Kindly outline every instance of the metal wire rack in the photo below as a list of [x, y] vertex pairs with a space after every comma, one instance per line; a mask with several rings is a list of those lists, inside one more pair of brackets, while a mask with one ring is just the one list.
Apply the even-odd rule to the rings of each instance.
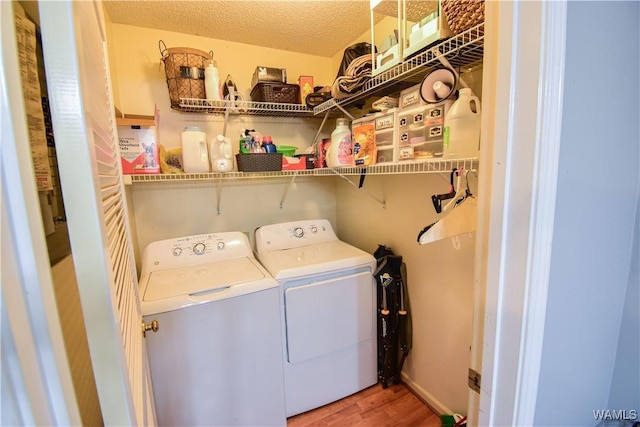
[[477, 164], [478, 158], [465, 158], [463, 159], [432, 159], [421, 161], [408, 161], [395, 164], [382, 164], [365, 167], [343, 167], [334, 169], [328, 168], [288, 171], [244, 172], [210, 173], [157, 174], [135, 175], [125, 175], [125, 183], [181, 182], [229, 180], [237, 180], [261, 178], [279, 178], [297, 176], [345, 176], [366, 174], [371, 175], [406, 174], [439, 173], [449, 173], [453, 168], [462, 169], [460, 168], [472, 169]]
[[379, 94], [384, 91], [386, 95], [397, 92], [421, 82], [425, 75], [440, 64], [439, 56], [444, 56], [454, 68], [470, 67], [482, 63], [484, 50], [484, 22], [472, 28], [446, 40], [413, 57], [408, 59], [392, 68], [373, 77], [363, 86], [362, 90], [348, 97], [339, 99], [331, 99], [313, 109], [315, 114], [320, 114], [336, 107], [345, 107], [365, 98]]
[[263, 116], [299, 117], [314, 118], [314, 110], [307, 107], [301, 104], [277, 103], [246, 101], [232, 101], [228, 100], [218, 101], [212, 101], [200, 99], [188, 98], [181, 98], [178, 110], [183, 112], [198, 113], [223, 114]]
[[190, 98], [180, 98], [179, 107], [175, 110], [191, 113], [207, 113], [211, 114], [314, 118], [328, 111], [332, 114], [340, 115], [339, 109], [343, 108], [369, 97], [377, 95], [383, 92], [387, 94], [394, 93], [421, 82], [425, 75], [435, 67], [440, 66], [439, 55], [444, 56], [454, 68], [472, 67], [483, 62], [484, 24], [480, 24], [464, 32], [444, 41], [380, 74], [370, 79], [359, 92], [348, 97], [340, 99], [331, 99], [312, 109], [302, 104], [278, 103], [246, 101], [234, 101], [226, 100], [218, 101]]

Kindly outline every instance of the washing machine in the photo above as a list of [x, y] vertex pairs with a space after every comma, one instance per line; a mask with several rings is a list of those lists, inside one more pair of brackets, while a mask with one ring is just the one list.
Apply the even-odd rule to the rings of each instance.
[[190, 236], [154, 242], [144, 249], [140, 282], [141, 306], [145, 324], [157, 319], [159, 327], [156, 333], [146, 332], [146, 342], [158, 424], [170, 426], [263, 426], [286, 425], [279, 285], [255, 258], [247, 236], [239, 231]]
[[338, 239], [329, 221], [324, 218], [266, 225], [255, 230], [256, 257], [279, 283], [283, 322], [282, 328], [286, 406], [287, 416], [292, 416], [330, 403], [377, 383], [375, 283], [373, 276], [376, 262], [373, 256]]

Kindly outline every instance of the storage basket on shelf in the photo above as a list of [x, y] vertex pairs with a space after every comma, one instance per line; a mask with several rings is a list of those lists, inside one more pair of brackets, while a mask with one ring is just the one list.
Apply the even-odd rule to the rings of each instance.
[[299, 90], [299, 86], [295, 84], [277, 83], [257, 83], [253, 88], [250, 95], [253, 102], [291, 103], [293, 104], [299, 103], [298, 96]]
[[236, 158], [239, 171], [244, 172], [282, 171], [282, 153], [237, 153]]
[[171, 105], [171, 109], [180, 109], [180, 98], [186, 98], [205, 99], [205, 90], [204, 71], [208, 63], [213, 60], [213, 52], [207, 52], [197, 49], [181, 47], [173, 48], [167, 48], [164, 42], [160, 39], [159, 44], [159, 48], [164, 66]]
[[459, 34], [483, 22], [484, 22], [484, 0], [441, 0], [441, 5], [447, 19], [450, 28], [454, 34]]

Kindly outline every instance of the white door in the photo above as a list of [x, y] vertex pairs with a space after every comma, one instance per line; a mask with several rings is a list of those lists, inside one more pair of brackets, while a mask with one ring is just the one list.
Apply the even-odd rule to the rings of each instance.
[[97, 388], [105, 425], [153, 425], [154, 421], [147, 371], [147, 360], [142, 331], [142, 318], [121, 173], [117, 148], [117, 138], [107, 58], [106, 34], [101, 2], [67, 1], [55, 2], [41, 1], [39, 6], [46, 74], [62, 189], [75, 268]]

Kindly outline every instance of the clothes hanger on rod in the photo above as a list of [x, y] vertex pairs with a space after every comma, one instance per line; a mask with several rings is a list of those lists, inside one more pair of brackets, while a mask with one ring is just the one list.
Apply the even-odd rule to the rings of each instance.
[[464, 200], [467, 195], [468, 191], [468, 187], [463, 187], [462, 182], [463, 174], [466, 178], [466, 173], [467, 171], [462, 168], [457, 171], [457, 178], [456, 185], [457, 189], [453, 198], [444, 208], [443, 211], [447, 212], [446, 211], [460, 204]]
[[[469, 170], [458, 171], [457, 190], [454, 198], [444, 207], [444, 216], [421, 230], [418, 235], [417, 242], [421, 245], [435, 242], [444, 239], [458, 236], [465, 233], [470, 233], [476, 230], [477, 206], [477, 199], [470, 190], [469, 185], [468, 176]], [[465, 181], [465, 186], [462, 185], [462, 177]]]
[[439, 194], [431, 196], [432, 202], [436, 213], [442, 213], [442, 201], [447, 200], [453, 198], [456, 194], [454, 183], [454, 176], [458, 168], [453, 168], [450, 175], [450, 185], [448, 193]]

